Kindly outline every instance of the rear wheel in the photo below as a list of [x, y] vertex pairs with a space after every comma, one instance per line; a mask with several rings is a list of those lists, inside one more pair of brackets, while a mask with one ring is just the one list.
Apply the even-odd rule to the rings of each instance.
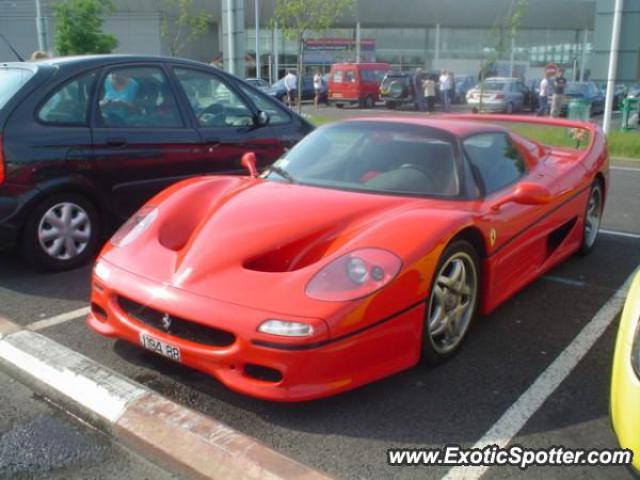
[[447, 360], [455, 354], [465, 339], [470, 326], [476, 314], [479, 297], [479, 262], [477, 253], [471, 244], [463, 240], [458, 240], [450, 244], [444, 251], [436, 269], [429, 297], [427, 301], [423, 331], [422, 352], [423, 356], [429, 363], [438, 364]]
[[601, 223], [604, 199], [602, 183], [597, 179], [592, 185], [589, 197], [585, 211], [583, 232], [582, 243], [579, 252], [582, 256], [591, 252], [596, 243]]
[[512, 102], [509, 102], [506, 107], [506, 113], [511, 114], [514, 112], [514, 106]]
[[369, 109], [373, 108], [375, 103], [373, 98], [372, 96], [368, 96], [365, 100], [364, 106]]
[[100, 223], [97, 211], [93, 204], [81, 195], [69, 193], [53, 195], [43, 201], [35, 207], [25, 223], [22, 239], [22, 253], [29, 262], [38, 269], [59, 271], [75, 268], [88, 262], [95, 254], [99, 246], [100, 232]]
[[388, 109], [392, 109], [392, 110], [396, 108], [396, 104], [395, 102], [391, 102], [387, 101], [386, 103], [385, 101], [385, 107]]

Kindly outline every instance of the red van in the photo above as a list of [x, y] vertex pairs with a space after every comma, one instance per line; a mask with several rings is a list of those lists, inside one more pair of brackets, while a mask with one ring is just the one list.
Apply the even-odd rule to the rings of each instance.
[[372, 108], [379, 99], [379, 86], [384, 76], [389, 70], [389, 65], [385, 63], [342, 63], [340, 64], [333, 64], [331, 68], [328, 83], [328, 100], [330, 105], [341, 107], [346, 104], [357, 104], [362, 107]]

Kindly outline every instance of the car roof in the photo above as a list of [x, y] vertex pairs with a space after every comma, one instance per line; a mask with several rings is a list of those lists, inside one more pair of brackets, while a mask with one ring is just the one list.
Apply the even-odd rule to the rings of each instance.
[[344, 120], [340, 123], [344, 124], [354, 122], [388, 123], [423, 126], [444, 131], [459, 137], [465, 137], [473, 134], [494, 131], [499, 131], [508, 132], [509, 130], [503, 126], [482, 121], [475, 121], [471, 118], [468, 120], [452, 119], [444, 117], [434, 118], [408, 117], [392, 116], [377, 116], [373, 117], [357, 117]]
[[179, 58], [147, 55], [108, 54], [110, 55], [88, 55], [76, 56], [56, 57], [34, 61], [20, 62], [9, 62], [5, 65], [26, 65], [39, 67], [42, 66], [65, 67], [72, 66], [96, 66], [124, 62], [168, 62], [199, 66], [205, 66], [212, 67], [204, 62]]

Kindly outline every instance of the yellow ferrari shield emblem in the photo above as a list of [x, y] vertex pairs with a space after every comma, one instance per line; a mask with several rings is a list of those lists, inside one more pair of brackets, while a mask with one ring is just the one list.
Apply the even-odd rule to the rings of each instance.
[[495, 228], [491, 228], [490, 233], [490, 243], [492, 248], [495, 244], [497, 237], [497, 233], [495, 229]]

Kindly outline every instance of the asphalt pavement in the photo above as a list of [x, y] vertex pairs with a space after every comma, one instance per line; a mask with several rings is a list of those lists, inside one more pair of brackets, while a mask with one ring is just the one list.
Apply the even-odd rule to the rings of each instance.
[[47, 479], [54, 480], [128, 479], [135, 480], [149, 479], [158, 480], [168, 480], [175, 477], [128, 450], [115, 443], [105, 434], [84, 423], [61, 410], [16, 381], [0, 372], [0, 471], [0, 479], [13, 480]]
[[[617, 234], [626, 232], [640, 234], [640, 163], [611, 170], [611, 191], [602, 226], [610, 233], [602, 234], [594, 251], [588, 257], [573, 257], [516, 295], [491, 315], [480, 318], [459, 355], [438, 368], [421, 365], [387, 379], [339, 396], [313, 402], [283, 405], [256, 400], [233, 393], [209, 377], [122, 342], [104, 339], [88, 331], [82, 318], [64, 321], [39, 332], [181, 403], [213, 417], [302, 462], [340, 478], [440, 478], [448, 471], [444, 468], [391, 467], [386, 464], [386, 450], [391, 447], [425, 448], [449, 444], [474, 445], [554, 361], [640, 264], [640, 238]], [[531, 447], [563, 446], [577, 448], [615, 448], [608, 420], [609, 377], [616, 326], [614, 322], [569, 375], [526, 423], [513, 441]], [[0, 314], [25, 325], [87, 307], [90, 268], [55, 274], [36, 274], [15, 256], [1, 255], [0, 260]], [[523, 472], [515, 468], [492, 467], [485, 478], [631, 478], [623, 467], [535, 467]], [[0, 392], [0, 419], [14, 400], [3, 400]], [[39, 411], [25, 402], [28, 418], [36, 418]], [[98, 475], [94, 478], [120, 478]], [[0, 429], [7, 429], [1, 419]]]

